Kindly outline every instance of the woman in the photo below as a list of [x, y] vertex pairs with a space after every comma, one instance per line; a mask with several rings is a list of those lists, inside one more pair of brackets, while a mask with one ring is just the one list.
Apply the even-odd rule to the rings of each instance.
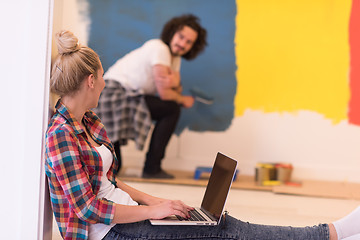
[[220, 239], [337, 239], [337, 235], [333, 224], [324, 224], [312, 227], [298, 228], [258, 225], [246, 223], [227, 215], [219, 226], [152, 226], [146, 219], [159, 219], [172, 215], [178, 215], [184, 218], [190, 217], [188, 211], [193, 209], [180, 201], [158, 198], [139, 191], [120, 181], [115, 181], [116, 170], [118, 164], [113, 147], [100, 120], [90, 109], [96, 107], [101, 92], [104, 87], [103, 70], [101, 63], [97, 54], [89, 48], [78, 44], [78, 40], [70, 31], [62, 31], [56, 35], [59, 54], [52, 68], [51, 85], [51, 90], [61, 96], [56, 106], [56, 111], [50, 122], [46, 136], [46, 173], [48, 177], [53, 211], [61, 234], [64, 239], [207, 239], [211, 238]]

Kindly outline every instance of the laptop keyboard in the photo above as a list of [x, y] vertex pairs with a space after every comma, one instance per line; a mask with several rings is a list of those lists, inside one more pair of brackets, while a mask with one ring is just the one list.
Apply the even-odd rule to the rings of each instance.
[[189, 211], [190, 216], [191, 217], [187, 219], [177, 215], [175, 216], [181, 221], [207, 221], [200, 213], [195, 210], [191, 210], [193, 211]]

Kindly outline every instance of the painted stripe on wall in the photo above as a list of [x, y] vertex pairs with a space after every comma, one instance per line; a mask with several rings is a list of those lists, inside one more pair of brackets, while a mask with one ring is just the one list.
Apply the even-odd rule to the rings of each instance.
[[349, 122], [353, 124], [360, 125], [360, 30], [359, 32], [360, 26], [360, 0], [353, 0], [349, 28], [350, 35], [349, 39], [350, 47], [350, 73], [349, 75], [350, 79], [350, 83], [351, 95], [349, 105]]

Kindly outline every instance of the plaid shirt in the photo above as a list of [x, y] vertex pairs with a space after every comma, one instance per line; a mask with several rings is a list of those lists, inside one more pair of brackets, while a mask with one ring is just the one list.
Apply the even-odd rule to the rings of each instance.
[[142, 150], [145, 144], [148, 133], [151, 128], [152, 121], [150, 113], [144, 97], [138, 90], [125, 89], [120, 83], [114, 80], [105, 80], [106, 84], [102, 92], [98, 103], [98, 107], [93, 109], [93, 110], [102, 121], [106, 128], [108, 136], [112, 142], [120, 141], [120, 145], [126, 145], [129, 139], [134, 141], [137, 149]]
[[[105, 199], [98, 199], [96, 195], [99, 191], [101, 182], [102, 170], [102, 162], [99, 154], [93, 146], [88, 142], [87, 135], [81, 127], [79, 123], [63, 104], [59, 101], [56, 106], [56, 111], [49, 124], [46, 136], [46, 158], [45, 169], [49, 182], [50, 195], [53, 211], [61, 234], [64, 239], [88, 239], [89, 224], [94, 223], [99, 223], [110, 224], [114, 216], [115, 207], [114, 203]], [[115, 176], [118, 162], [114, 154], [113, 146], [108, 138], [104, 127], [99, 118], [91, 111], [87, 111], [83, 118], [83, 122], [93, 138], [98, 144], [103, 144], [112, 151], [114, 158], [113, 164], [107, 174], [107, 176], [112, 183], [116, 185]]]

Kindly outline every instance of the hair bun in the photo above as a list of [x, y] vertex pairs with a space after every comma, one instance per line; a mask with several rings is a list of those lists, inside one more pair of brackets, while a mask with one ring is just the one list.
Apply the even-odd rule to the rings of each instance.
[[79, 50], [80, 49], [80, 45], [78, 43], [78, 39], [72, 32], [68, 31], [60, 31], [60, 32], [56, 34], [56, 36], [58, 51], [59, 54], [69, 54]]

